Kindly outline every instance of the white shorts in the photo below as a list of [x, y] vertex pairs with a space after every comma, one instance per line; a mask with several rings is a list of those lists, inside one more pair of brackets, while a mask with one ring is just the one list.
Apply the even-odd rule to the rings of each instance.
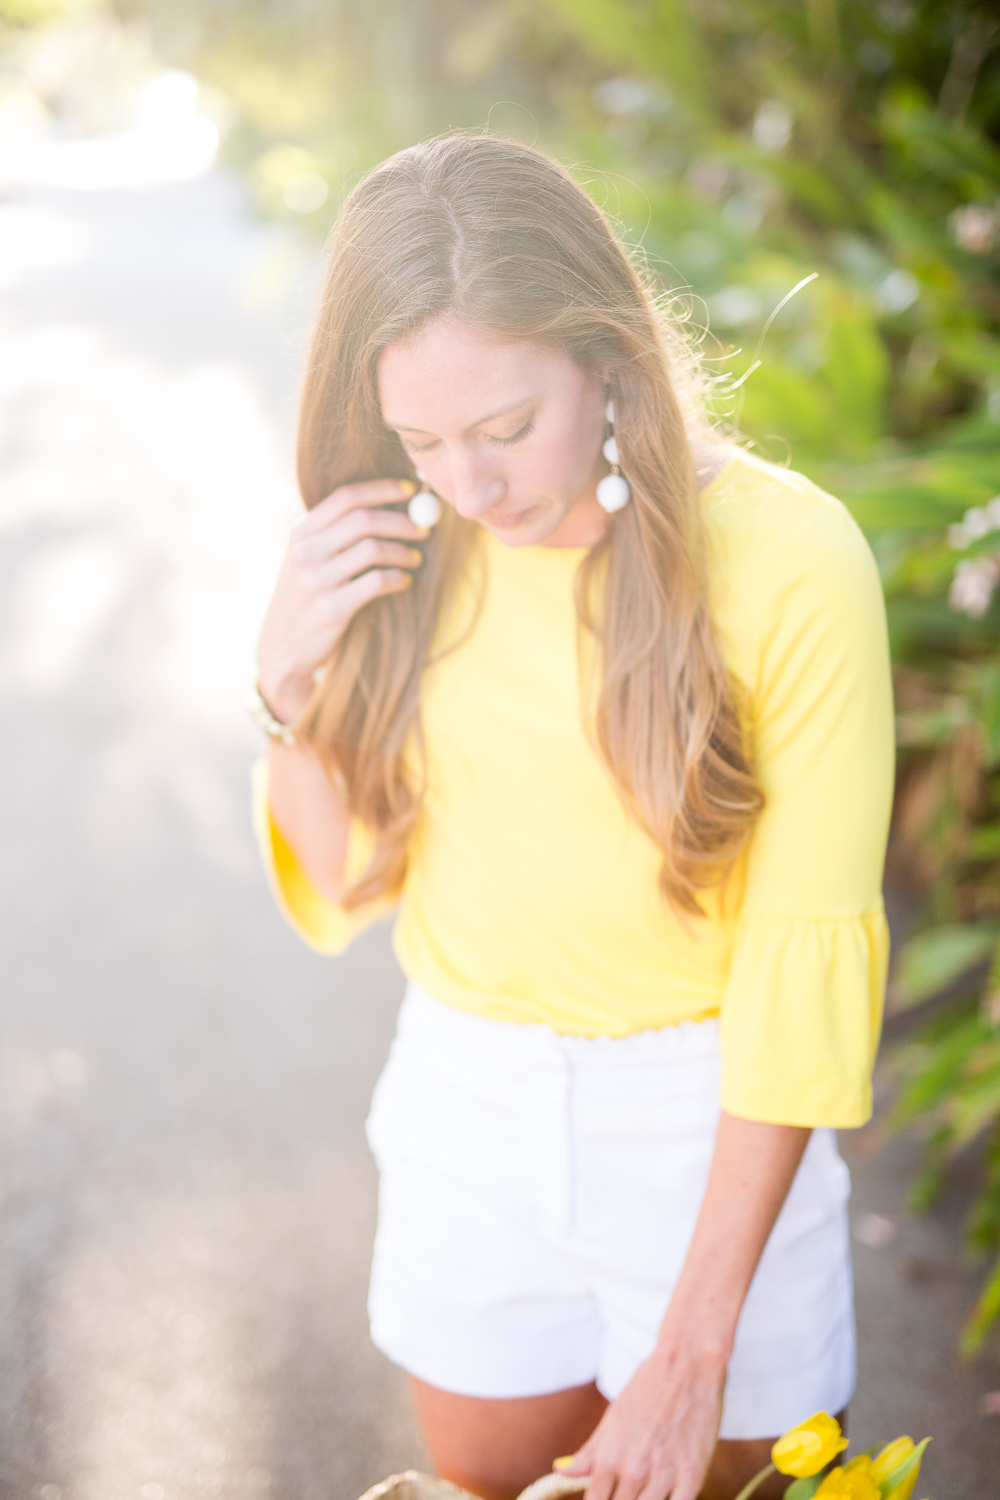
[[[595, 1381], [605, 1397], [615, 1398], [650, 1352], [684, 1261], [706, 1184], [719, 1111], [719, 1043], [716, 1022], [689, 1023], [619, 1039], [561, 1036], [542, 1026], [497, 1023], [446, 1006], [409, 985], [388, 1061], [375, 1090], [366, 1132], [380, 1170], [379, 1215], [369, 1301], [372, 1341], [392, 1360], [431, 1385], [461, 1394], [499, 1398], [546, 1393]], [[764, 1253], [743, 1308], [728, 1373], [721, 1433], [724, 1438], [775, 1437], [818, 1409], [838, 1413], [850, 1400], [855, 1380], [855, 1341], [846, 1207], [850, 1180], [830, 1129], [816, 1129]]]

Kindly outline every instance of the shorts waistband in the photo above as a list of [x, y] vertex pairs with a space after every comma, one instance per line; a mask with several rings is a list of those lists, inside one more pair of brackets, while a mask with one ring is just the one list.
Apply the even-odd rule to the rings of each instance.
[[456, 1060], [465, 1052], [478, 1073], [492, 1058], [501, 1069], [516, 1061], [534, 1068], [552, 1067], [561, 1070], [569, 1064], [575, 1070], [615, 1071], [620, 1068], [630, 1071], [715, 1062], [719, 1054], [719, 1030], [716, 1018], [684, 1022], [658, 1029], [650, 1029], [620, 1037], [590, 1037], [559, 1033], [544, 1025], [501, 1022], [438, 1001], [413, 980], [408, 982], [399, 1018], [398, 1035], [402, 1042], [419, 1041], [422, 1050], [439, 1046]]

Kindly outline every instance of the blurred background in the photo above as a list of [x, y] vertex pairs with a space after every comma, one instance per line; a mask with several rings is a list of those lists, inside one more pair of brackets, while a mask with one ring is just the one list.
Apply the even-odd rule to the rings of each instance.
[[0, 0], [0, 754], [3, 764], [0, 1086], [0, 1497], [4, 1500], [172, 1500], [203, 1496], [349, 1500], [396, 1468], [426, 1464], [398, 1374], [368, 1345], [364, 1307], [375, 1185], [361, 1126], [403, 989], [382, 928], [334, 963], [305, 952], [271, 909], [248, 833], [247, 769], [258, 747], [242, 713], [257, 625], [296, 504], [291, 447], [297, 382], [325, 235], [349, 186], [387, 153], [441, 129], [487, 127], [551, 149], [622, 224], [701, 343], [715, 381], [718, 418], [776, 462], [792, 462], [847, 502], [872, 542], [886, 588], [899, 706], [899, 795], [886, 884], [895, 954], [875, 1124], [843, 1140], [853, 1173], [861, 1378], [851, 1417], [855, 1448], [904, 1432], [934, 1435], [919, 1494], [988, 1500], [1000, 1468], [1000, 601], [1000, 24], [995, 5], [918, 0], [240, 0]]

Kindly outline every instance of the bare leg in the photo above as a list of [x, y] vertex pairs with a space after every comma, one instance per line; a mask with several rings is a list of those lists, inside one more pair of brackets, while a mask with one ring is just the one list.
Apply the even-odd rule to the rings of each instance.
[[[441, 1390], [411, 1376], [410, 1383], [420, 1424], [436, 1473], [485, 1500], [514, 1500], [527, 1485], [550, 1470], [555, 1457], [571, 1454], [584, 1444], [608, 1405], [593, 1383], [541, 1396], [497, 1400], [463, 1396]], [[702, 1500], [731, 1500], [753, 1475], [769, 1463], [774, 1438], [754, 1440], [719, 1440], [702, 1493]], [[786, 1476], [773, 1475], [754, 1494], [762, 1500], [777, 1500], [791, 1482]], [[837, 1419], [846, 1431], [846, 1409]]]
[[424, 1438], [437, 1474], [487, 1500], [513, 1500], [531, 1482], [551, 1470], [554, 1458], [575, 1452], [586, 1441], [608, 1405], [593, 1383], [540, 1396], [506, 1399], [485, 1399], [448, 1393], [410, 1376], [410, 1384]]

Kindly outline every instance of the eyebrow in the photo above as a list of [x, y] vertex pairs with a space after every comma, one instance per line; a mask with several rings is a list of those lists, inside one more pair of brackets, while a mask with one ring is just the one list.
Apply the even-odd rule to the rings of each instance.
[[[536, 394], [518, 400], [488, 415], [482, 417], [470, 424], [466, 431], [478, 427], [540, 399]], [[411, 427], [405, 425], [388, 422], [387, 425], [393, 430], [399, 432], [428, 432], [431, 430]]]

